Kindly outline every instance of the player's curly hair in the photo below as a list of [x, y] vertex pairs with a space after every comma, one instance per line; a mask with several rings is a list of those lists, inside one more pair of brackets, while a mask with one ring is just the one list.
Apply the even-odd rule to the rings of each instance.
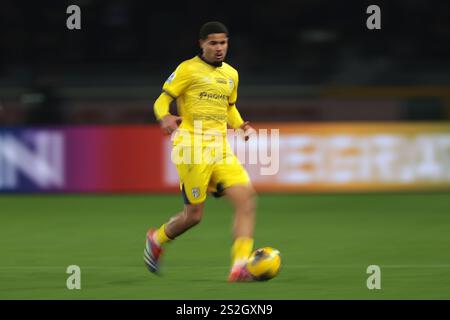
[[203, 40], [207, 38], [209, 34], [216, 33], [225, 33], [228, 37], [228, 30], [226, 26], [222, 23], [217, 21], [212, 21], [204, 24], [200, 29], [199, 37]]

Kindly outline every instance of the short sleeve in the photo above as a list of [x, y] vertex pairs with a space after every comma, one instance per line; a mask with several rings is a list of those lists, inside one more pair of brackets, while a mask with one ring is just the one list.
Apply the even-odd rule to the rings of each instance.
[[174, 98], [176, 98], [184, 92], [189, 85], [191, 81], [191, 74], [188, 68], [185, 63], [181, 63], [171, 75], [167, 79], [163, 86], [163, 91], [164, 91]]

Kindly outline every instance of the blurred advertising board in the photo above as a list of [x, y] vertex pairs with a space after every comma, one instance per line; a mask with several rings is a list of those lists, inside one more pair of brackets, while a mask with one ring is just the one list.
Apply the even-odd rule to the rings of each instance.
[[8, 192], [130, 192], [165, 191], [162, 184], [161, 167], [161, 149], [162, 141], [159, 128], [146, 126], [113, 126], [95, 127], [82, 126], [78, 127], [46, 128], [24, 128], [0, 129], [0, 191]]
[[[237, 134], [230, 131], [228, 139], [239, 158], [246, 167], [257, 190], [267, 192], [341, 192], [432, 190], [450, 190], [450, 123], [356, 123], [259, 123], [255, 125], [258, 135], [246, 142]], [[163, 136], [158, 126], [89, 126], [38, 128], [0, 128], [0, 193], [21, 192], [100, 192], [122, 192], [129, 193], [152, 192], [175, 192], [180, 189], [175, 167], [171, 160], [172, 144], [169, 137]]]
[[450, 190], [450, 123], [437, 124], [432, 123], [359, 123], [319, 124], [260, 124], [258, 128], [278, 128], [280, 133], [279, 142], [279, 171], [274, 175], [257, 174], [259, 165], [249, 165], [248, 168], [259, 190], [270, 191], [364, 191], [417, 190]]

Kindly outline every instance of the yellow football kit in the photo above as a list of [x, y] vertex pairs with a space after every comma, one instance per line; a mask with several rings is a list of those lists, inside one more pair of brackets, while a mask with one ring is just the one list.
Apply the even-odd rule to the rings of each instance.
[[169, 105], [172, 99], [176, 99], [179, 114], [182, 118], [182, 122], [174, 137], [172, 159], [176, 165], [180, 180], [180, 185], [186, 204], [194, 204], [204, 202], [208, 191], [219, 191], [233, 185], [250, 183], [247, 172], [234, 154], [226, 139], [227, 124], [231, 127], [237, 129], [244, 123], [235, 105], [237, 99], [238, 73], [234, 68], [223, 62], [221, 66], [214, 66], [203, 60], [199, 55], [181, 63], [165, 82], [163, 88], [163, 92], [155, 103], [154, 110], [158, 120], [169, 113]]

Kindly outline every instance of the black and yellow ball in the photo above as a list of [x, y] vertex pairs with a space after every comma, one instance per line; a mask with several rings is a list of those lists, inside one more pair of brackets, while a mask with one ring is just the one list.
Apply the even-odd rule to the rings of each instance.
[[271, 247], [265, 247], [256, 250], [251, 254], [248, 261], [247, 268], [250, 273], [255, 280], [260, 281], [264, 281], [269, 280], [273, 278], [279, 273], [281, 265], [281, 259], [279, 251]]

